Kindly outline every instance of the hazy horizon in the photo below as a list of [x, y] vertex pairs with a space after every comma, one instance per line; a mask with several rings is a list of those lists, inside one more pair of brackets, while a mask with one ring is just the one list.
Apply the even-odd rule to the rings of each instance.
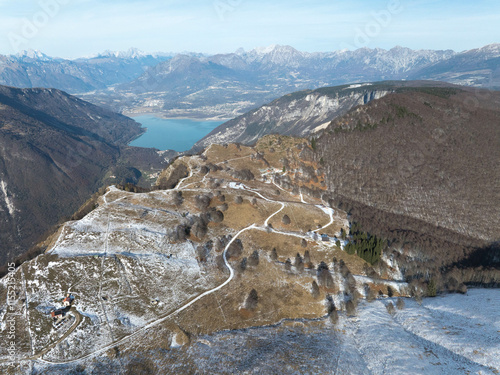
[[397, 45], [413, 49], [452, 50], [459, 52], [495, 43], [500, 23], [500, 3], [489, 0], [479, 0], [473, 3], [425, 0], [415, 1], [396, 0], [382, 1], [354, 0], [348, 3], [313, 0], [307, 3], [281, 0], [270, 3], [262, 1], [228, 0], [192, 1], [188, 3], [176, 0], [121, 1], [113, 0], [104, 3], [93, 0], [42, 0], [36, 1], [20, 0], [15, 2], [0, 0], [0, 54], [7, 55], [30, 49], [39, 50], [50, 56], [72, 58], [94, 55], [106, 50], [125, 51], [132, 47], [148, 52], [167, 52], [176, 53], [188, 51], [210, 54], [235, 52], [239, 47], [248, 50], [275, 44], [288, 45], [305, 52], [322, 52], [366, 47], [390, 49]]

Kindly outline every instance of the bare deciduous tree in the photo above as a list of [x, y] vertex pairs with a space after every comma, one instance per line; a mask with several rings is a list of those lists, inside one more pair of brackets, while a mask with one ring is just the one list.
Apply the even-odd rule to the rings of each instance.
[[271, 252], [271, 253], [270, 257], [272, 261], [276, 261], [278, 258], [277, 252], [276, 248], [273, 248]]
[[297, 271], [302, 272], [304, 269], [304, 265], [303, 260], [299, 253], [298, 252], [295, 258], [295, 264], [294, 264]]
[[367, 301], [370, 302], [374, 301], [376, 298], [376, 294], [374, 290], [367, 284], [364, 285], [364, 286], [366, 298]]
[[224, 214], [219, 210], [214, 210], [209, 213], [209, 220], [215, 223], [221, 223], [224, 219]]
[[249, 310], [255, 310], [258, 304], [258, 295], [256, 290], [254, 289], [253, 288], [247, 297], [245, 303], [245, 308]]
[[247, 259], [245, 256], [241, 261], [239, 265], [239, 270], [242, 272], [246, 270], [247, 266]]
[[404, 299], [400, 297], [397, 299], [396, 306], [399, 310], [400, 310], [404, 309], [405, 305]]
[[391, 286], [388, 286], [387, 289], [388, 297], [390, 297], [390, 298], [394, 296], [394, 292]]
[[311, 260], [309, 250], [307, 250], [304, 252], [304, 256], [303, 260], [305, 264], [306, 263], [307, 264], [311, 262]]
[[195, 236], [200, 239], [202, 239], [206, 234], [208, 230], [207, 223], [208, 219], [207, 222], [204, 217], [193, 216], [193, 224], [191, 227], [191, 234]]
[[356, 307], [355, 303], [351, 300], [348, 300], [346, 304], [346, 315], [349, 316], [354, 316], [356, 313]]
[[180, 224], [176, 226], [172, 234], [172, 239], [175, 241], [185, 241], [187, 237], [188, 229], [186, 225]]
[[389, 302], [386, 306], [387, 311], [391, 314], [391, 315], [395, 313], [395, 308], [392, 302], [393, 301]]
[[249, 181], [254, 180], [255, 178], [254, 174], [248, 169], [245, 169], [241, 170], [235, 170], [232, 174], [233, 177], [240, 180]]
[[237, 258], [242, 255], [243, 249], [243, 244], [241, 240], [240, 239], [236, 239], [236, 240], [232, 242], [227, 251], [227, 254], [228, 258]]
[[338, 314], [337, 310], [335, 310], [331, 312], [329, 316], [330, 320], [333, 324], [336, 324], [338, 321]]
[[259, 263], [259, 254], [258, 250], [255, 250], [250, 256], [248, 262], [249, 265], [253, 267], [257, 266]]
[[336, 307], [333, 300], [332, 296], [328, 294], [326, 297], [326, 300], [327, 314], [330, 314], [334, 311], [336, 311]]
[[211, 198], [207, 195], [196, 195], [195, 198], [195, 203], [196, 207], [200, 210], [203, 211], [207, 210], [210, 205], [211, 202]]
[[317, 299], [318, 298], [320, 293], [319, 288], [319, 287], [316, 281], [313, 281], [312, 284], [311, 293], [313, 298]]
[[224, 261], [223, 255], [221, 254], [220, 254], [216, 256], [215, 260], [217, 268], [222, 272], [226, 272], [228, 270]]
[[183, 198], [182, 191], [178, 191], [174, 193], [173, 201], [174, 205], [178, 207], [181, 206], [184, 200]]

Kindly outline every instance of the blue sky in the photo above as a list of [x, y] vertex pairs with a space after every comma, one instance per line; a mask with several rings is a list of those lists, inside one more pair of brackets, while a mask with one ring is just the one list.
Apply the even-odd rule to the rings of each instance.
[[498, 0], [455, 1], [409, 0], [353, 0], [349, 1], [321, 0], [182, 0], [0, 0], [0, 54], [13, 54], [25, 49], [38, 49], [49, 55], [70, 58], [89, 55], [106, 50], [126, 50], [132, 46], [148, 52], [160, 51], [171, 52], [192, 51], [208, 53], [231, 52], [240, 47], [247, 49], [274, 44], [290, 45], [302, 51], [329, 51], [347, 48], [376, 47], [388, 49], [398, 45], [418, 49], [451, 49], [458, 51], [475, 48], [500, 41], [500, 4]]

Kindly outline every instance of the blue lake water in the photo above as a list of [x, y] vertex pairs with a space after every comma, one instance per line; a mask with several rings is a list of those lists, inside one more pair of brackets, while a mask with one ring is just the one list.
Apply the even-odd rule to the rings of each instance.
[[169, 149], [177, 151], [185, 151], [190, 149], [198, 141], [225, 121], [209, 121], [186, 119], [164, 119], [148, 115], [141, 116], [134, 117], [134, 120], [140, 123], [148, 129], [144, 134], [130, 143], [131, 146], [154, 148], [161, 150], [165, 150]]

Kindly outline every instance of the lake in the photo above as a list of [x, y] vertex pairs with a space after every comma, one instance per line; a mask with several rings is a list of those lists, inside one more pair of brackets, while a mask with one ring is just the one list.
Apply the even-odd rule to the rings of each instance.
[[134, 120], [138, 122], [148, 129], [144, 134], [130, 143], [130, 146], [153, 148], [161, 150], [165, 150], [169, 149], [181, 152], [191, 149], [194, 144], [225, 121], [210, 121], [187, 119], [165, 119], [156, 117], [149, 115], [142, 116], [134, 117]]

